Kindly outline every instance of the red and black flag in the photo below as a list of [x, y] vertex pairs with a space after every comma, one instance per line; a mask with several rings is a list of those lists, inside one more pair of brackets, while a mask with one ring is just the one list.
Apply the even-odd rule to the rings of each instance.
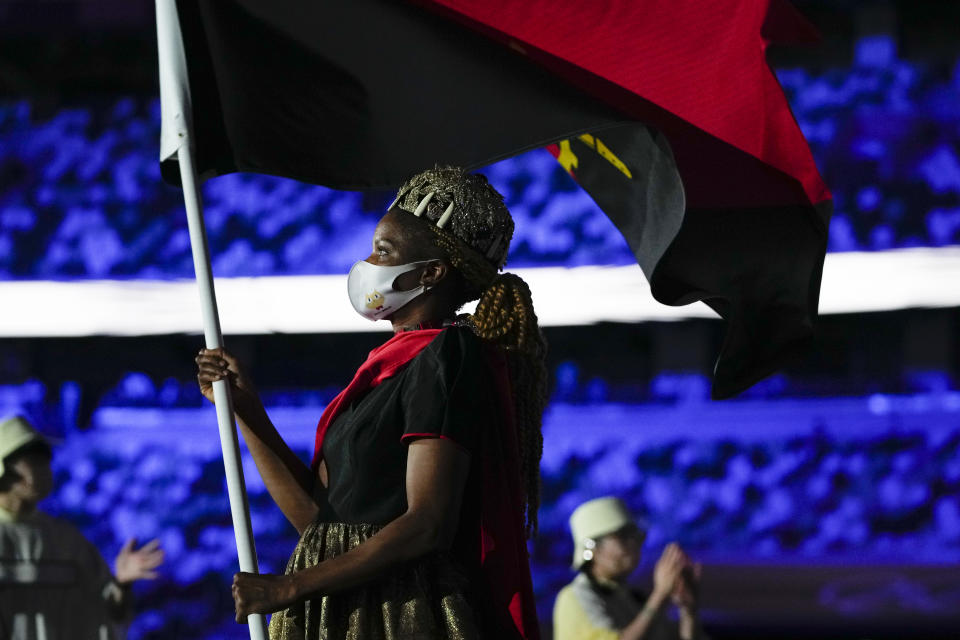
[[[186, 57], [196, 162], [202, 177], [237, 171], [266, 172], [341, 189], [393, 188], [421, 169], [442, 163], [477, 168], [533, 148], [546, 146], [624, 234], [659, 301], [673, 306], [703, 300], [727, 320], [727, 335], [714, 372], [713, 397], [730, 397], [773, 371], [790, 353], [809, 344], [816, 316], [831, 200], [764, 53], [769, 43], [809, 40], [816, 34], [785, 0], [637, 0], [633, 2], [553, 0], [425, 0], [414, 3], [361, 0], [338, 3], [236, 0], [181, 1], [177, 3]], [[167, 180], [178, 182], [175, 159], [161, 166]]]

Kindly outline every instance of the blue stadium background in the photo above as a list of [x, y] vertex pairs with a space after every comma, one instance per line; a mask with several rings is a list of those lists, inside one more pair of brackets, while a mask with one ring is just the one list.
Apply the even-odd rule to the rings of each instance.
[[[545, 419], [544, 493], [540, 535], [532, 545], [535, 585], [542, 619], [546, 624], [555, 592], [570, 578], [566, 516], [579, 501], [608, 493], [622, 496], [648, 524], [647, 564], [669, 540], [677, 540], [710, 566], [953, 565], [960, 560], [960, 400], [954, 364], [911, 365], [898, 361], [875, 369], [867, 363], [853, 380], [810, 363], [763, 382], [737, 400], [716, 404], [708, 401], [708, 366], [643, 364], [644, 372], [632, 377], [562, 346], [565, 334], [556, 333], [551, 404]], [[124, 365], [92, 393], [82, 370], [95, 362], [76, 362], [73, 374], [48, 376], [30, 366], [48, 346], [4, 339], [0, 413], [23, 411], [63, 441], [54, 458], [57, 489], [45, 507], [77, 523], [109, 559], [128, 536], [160, 539], [169, 557], [161, 579], [137, 586], [139, 609], [130, 637], [246, 637], [234, 623], [228, 587], [236, 559], [212, 410], [205, 407], [189, 375], [167, 375], [148, 366]], [[53, 108], [13, 96], [0, 100], [0, 278], [7, 280], [172, 279], [193, 277], [180, 193], [160, 182], [157, 160], [160, 109], [153, 96], [100, 94]], [[874, 34], [855, 40], [849, 60], [816, 68], [782, 66], [777, 73], [836, 200], [829, 251], [870, 251], [960, 244], [960, 64], [956, 50], [937, 59], [901, 59], [894, 35]], [[390, 195], [346, 193], [270, 177], [242, 174], [218, 177], [203, 187], [216, 276], [343, 274], [366, 249], [369, 235]], [[484, 172], [505, 196], [518, 225], [508, 264], [513, 267], [630, 264], [631, 254], [610, 223], [543, 150], [493, 165]], [[315, 419], [368, 347], [363, 338], [355, 352], [339, 354], [342, 372], [292, 383], [279, 375], [264, 390], [282, 431], [307, 458]], [[906, 615], [949, 615], [960, 597], [956, 584], [929, 585], [883, 582], [858, 595], [857, 604], [833, 604], [825, 590], [817, 597], [838, 616], [869, 616], [887, 607]], [[264, 571], [280, 571], [296, 539], [246, 461], [255, 533]], [[705, 618], [722, 622], [726, 613], [706, 601]], [[588, 342], [602, 327], [581, 329], [575, 340]], [[188, 368], [192, 352], [184, 338], [180, 357]]]

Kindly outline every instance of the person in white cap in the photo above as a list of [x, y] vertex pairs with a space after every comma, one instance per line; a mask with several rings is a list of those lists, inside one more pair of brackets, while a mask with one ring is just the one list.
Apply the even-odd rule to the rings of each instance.
[[[654, 568], [653, 590], [648, 597], [626, 586], [626, 580], [639, 564], [645, 530], [639, 527], [623, 503], [617, 498], [605, 497], [589, 501], [579, 506], [569, 518], [574, 543], [573, 568], [578, 571], [576, 578], [558, 593], [554, 609], [554, 640], [651, 640], [672, 639], [691, 640], [705, 638], [697, 616], [697, 587], [700, 569], [675, 542], [667, 546]], [[671, 602], [678, 608], [679, 624], [668, 619], [664, 608]]]
[[17, 416], [0, 421], [0, 638], [12, 640], [107, 640], [124, 635], [124, 621], [129, 618], [130, 606], [129, 584], [137, 580], [154, 578], [164, 556], [155, 540], [136, 550], [134, 540], [128, 540], [117, 556], [113, 575], [98, 550], [70, 523], [38, 511], [37, 504], [53, 490], [50, 444], [25, 418]]

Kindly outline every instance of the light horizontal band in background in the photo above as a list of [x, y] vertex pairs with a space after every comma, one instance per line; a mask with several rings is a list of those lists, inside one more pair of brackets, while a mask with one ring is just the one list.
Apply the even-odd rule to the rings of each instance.
[[[0, 281], [0, 337], [75, 337], [97, 335], [137, 336], [201, 332], [200, 309], [194, 281], [111, 280], [78, 281]], [[960, 307], [960, 246], [936, 249], [908, 249], [879, 252], [827, 254], [819, 309], [822, 314], [869, 312], [914, 308]], [[216, 288], [223, 331], [227, 334], [312, 333], [388, 331], [388, 322], [369, 322], [356, 314], [347, 300], [345, 275], [216, 279]], [[529, 283], [541, 326], [573, 326], [607, 322], [673, 321], [695, 318], [717, 318], [702, 302], [675, 308], [655, 302], [640, 268], [633, 265], [613, 267], [597, 266], [519, 269], [514, 271]]]

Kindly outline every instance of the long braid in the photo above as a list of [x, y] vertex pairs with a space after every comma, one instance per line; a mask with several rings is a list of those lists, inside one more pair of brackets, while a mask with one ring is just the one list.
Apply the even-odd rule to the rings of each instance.
[[520, 472], [525, 497], [525, 532], [529, 537], [536, 532], [540, 489], [540, 473], [539, 468], [543, 445], [542, 430], [542, 417], [546, 402], [547, 373], [545, 363], [546, 343], [538, 325], [528, 285], [516, 275], [508, 273], [497, 276], [494, 282], [483, 292], [474, 314], [469, 317], [470, 324], [480, 337], [500, 344], [506, 351], [514, 393], [514, 408], [520, 455]]
[[460, 317], [481, 338], [498, 344], [506, 352], [513, 391], [514, 411], [520, 457], [520, 469], [525, 511], [525, 532], [529, 537], [536, 533], [540, 488], [540, 463], [543, 445], [542, 432], [542, 418], [547, 399], [546, 341], [539, 327], [529, 287], [519, 276], [511, 273], [499, 273], [469, 248], [435, 227], [429, 227], [436, 232], [438, 246], [446, 252], [451, 263], [463, 276], [466, 281], [469, 295], [476, 298], [469, 290], [481, 288], [483, 282], [490, 283], [480, 291], [478, 303], [474, 313]]
[[[520, 459], [519, 466], [523, 504], [525, 533], [530, 536], [536, 532], [540, 492], [540, 462], [543, 448], [542, 417], [547, 398], [546, 342], [539, 327], [528, 285], [516, 274], [498, 272], [505, 262], [510, 239], [513, 233], [513, 222], [500, 194], [493, 189], [482, 175], [465, 173], [462, 169], [447, 167], [421, 172], [401, 188], [398, 200], [404, 210], [413, 211], [429, 192], [435, 192], [422, 215], [434, 233], [434, 244], [442, 250], [464, 281], [463, 302], [479, 299], [475, 313], [460, 317], [480, 338], [495, 343], [505, 351], [509, 368]], [[451, 202], [455, 213], [446, 229], [435, 225]]]

